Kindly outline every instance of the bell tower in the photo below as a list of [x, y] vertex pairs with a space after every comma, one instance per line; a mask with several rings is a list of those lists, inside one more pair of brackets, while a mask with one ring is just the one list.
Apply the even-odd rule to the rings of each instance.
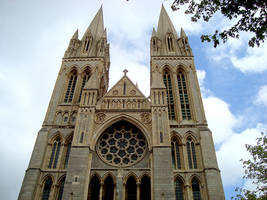
[[[62, 60], [62, 63], [49, 105], [42, 127], [38, 134], [37, 138], [28, 168], [26, 172], [18, 199], [48, 199], [49, 195], [61, 200], [63, 194], [61, 190], [64, 185], [69, 186], [65, 182], [69, 180], [69, 176], [66, 176], [66, 169], [72, 170], [72, 163], [77, 161], [81, 163], [83, 158], [87, 159], [82, 165], [81, 171], [88, 165], [88, 148], [78, 147], [76, 139], [80, 133], [80, 130], [84, 130], [83, 123], [77, 125], [77, 121], [81, 120], [80, 110], [84, 105], [89, 106], [93, 105], [107, 92], [109, 80], [109, 68], [110, 64], [109, 51], [109, 45], [107, 42], [107, 35], [103, 20], [103, 11], [101, 6], [81, 39], [78, 38], [78, 29], [71, 38], [67, 49]], [[70, 157], [76, 157], [76, 151], [80, 151], [79, 158], [74, 158], [71, 162]], [[84, 176], [84, 180], [79, 177], [79, 181], [89, 182]], [[55, 176], [59, 178], [57, 182], [54, 181]], [[85, 95], [91, 94], [90, 98]], [[82, 133], [87, 135], [87, 132]]]
[[[151, 63], [150, 69], [151, 75], [151, 106], [152, 112], [154, 141], [153, 142], [154, 147], [153, 151], [154, 165], [154, 188], [156, 196], [163, 192], [164, 185], [171, 176], [174, 181], [174, 187], [176, 199], [201, 199], [214, 199], [218, 200], [224, 199], [224, 193], [216, 158], [214, 145], [211, 132], [208, 127], [205, 115], [192, 52], [186, 35], [182, 27], [179, 37], [164, 7], [162, 5], [157, 31], [153, 28], [150, 45]], [[168, 164], [170, 162], [172, 166], [170, 170]], [[160, 173], [165, 175], [158, 177]], [[166, 172], [171, 170], [172, 174]], [[171, 157], [166, 156], [170, 153]], [[169, 197], [165, 199], [173, 199]]]

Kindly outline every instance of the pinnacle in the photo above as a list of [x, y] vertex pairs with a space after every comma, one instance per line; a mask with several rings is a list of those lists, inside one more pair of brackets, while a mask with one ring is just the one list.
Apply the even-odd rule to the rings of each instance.
[[180, 37], [187, 37], [183, 29], [184, 28], [181, 28]]
[[78, 39], [78, 29], [77, 29], [72, 37], [72, 39]]

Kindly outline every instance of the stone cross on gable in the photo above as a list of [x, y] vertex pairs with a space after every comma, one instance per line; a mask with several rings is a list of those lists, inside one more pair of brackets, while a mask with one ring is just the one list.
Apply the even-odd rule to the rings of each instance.
[[122, 71], [124, 72], [124, 76], [126, 76], [128, 72], [128, 71], [129, 70], [125, 69]]

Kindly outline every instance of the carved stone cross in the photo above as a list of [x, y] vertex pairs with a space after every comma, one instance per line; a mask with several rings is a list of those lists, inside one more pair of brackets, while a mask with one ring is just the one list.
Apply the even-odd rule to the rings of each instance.
[[129, 70], [125, 69], [122, 71], [124, 72], [124, 76], [126, 76], [128, 71]]

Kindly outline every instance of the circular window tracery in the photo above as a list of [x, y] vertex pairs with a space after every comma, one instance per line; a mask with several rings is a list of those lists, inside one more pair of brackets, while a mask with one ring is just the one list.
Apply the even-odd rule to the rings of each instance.
[[104, 132], [100, 137], [97, 143], [96, 150], [98, 154], [106, 163], [117, 166], [129, 166], [134, 164], [143, 158], [147, 150], [147, 143], [145, 138], [143, 134], [137, 127], [126, 121], [122, 120], [114, 124], [110, 127], [104, 131]]

